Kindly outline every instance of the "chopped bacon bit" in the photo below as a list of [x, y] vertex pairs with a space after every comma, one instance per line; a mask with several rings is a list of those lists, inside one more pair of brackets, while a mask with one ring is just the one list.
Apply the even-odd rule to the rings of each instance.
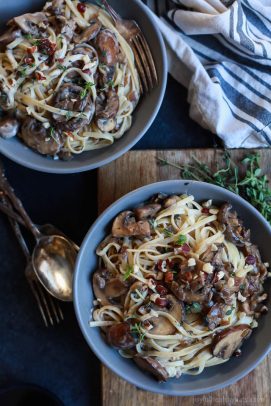
[[203, 207], [201, 211], [201, 212], [205, 214], [209, 214], [209, 208], [205, 207]]
[[24, 60], [24, 64], [30, 65], [34, 63], [35, 59], [32, 57], [25, 57]]
[[91, 74], [91, 70], [90, 69], [86, 69], [81, 72], [88, 74]]
[[251, 255], [248, 255], [245, 260], [245, 263], [249, 265], [254, 265], [256, 263], [256, 259], [255, 256]]
[[37, 46], [33, 46], [28, 48], [27, 47], [27, 52], [28, 54], [32, 54], [37, 51]]
[[165, 266], [167, 262], [165, 261], [167, 260], [158, 260], [157, 266], [159, 271], [161, 271], [165, 270]]
[[166, 307], [168, 304], [168, 300], [165, 298], [158, 297], [155, 301], [155, 304], [160, 307]]
[[185, 280], [189, 282], [193, 280], [193, 276], [192, 272], [188, 271], [184, 273], [183, 277]]
[[184, 254], [185, 254], [189, 253], [191, 249], [189, 245], [185, 243], [186, 244], [183, 244], [181, 248]]
[[46, 77], [39, 72], [35, 72], [36, 79], [40, 81], [42, 80], [46, 80]]
[[48, 38], [44, 38], [46, 39], [42, 39], [38, 40], [38, 48], [40, 52], [49, 56], [53, 56], [56, 50], [56, 43], [51, 42]]
[[162, 285], [157, 285], [156, 287], [156, 291], [161, 295], [163, 296], [167, 294], [168, 293], [168, 289]]
[[173, 281], [173, 276], [174, 278], [173, 272], [169, 271], [167, 273], [166, 271], [165, 278], [165, 282], [169, 283]]
[[77, 6], [77, 10], [82, 14], [84, 13], [86, 9], [86, 5], [83, 3], [78, 3]]
[[63, 63], [64, 61], [64, 59], [62, 58], [60, 58], [56, 60], [60, 63]]

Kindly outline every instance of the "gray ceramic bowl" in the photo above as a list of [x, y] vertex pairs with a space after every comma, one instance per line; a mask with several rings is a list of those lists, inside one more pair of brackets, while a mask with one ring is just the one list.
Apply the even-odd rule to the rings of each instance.
[[[125, 18], [133, 18], [138, 22], [152, 50], [159, 78], [159, 84], [150, 94], [143, 97], [133, 115], [133, 123], [131, 128], [123, 136], [112, 145], [106, 148], [99, 150], [86, 152], [80, 155], [75, 155], [72, 161], [66, 162], [58, 160], [58, 161], [42, 156], [28, 148], [16, 138], [9, 140], [0, 139], [0, 152], [14, 161], [24, 166], [40, 171], [54, 173], [74, 173], [93, 169], [104, 165], [119, 157], [133, 147], [147, 131], [155, 118], [161, 105], [165, 91], [167, 79], [167, 61], [164, 43], [161, 35], [147, 7], [139, 0], [110, 0], [110, 4]], [[8, 19], [25, 12], [40, 10], [46, 2], [43, 0], [9, 0], [7, 1], [0, 1], [0, 17], [1, 29]]]
[[[258, 365], [271, 349], [271, 312], [260, 319], [259, 326], [245, 343], [242, 348], [242, 357], [234, 358], [223, 365], [206, 368], [202, 374], [195, 376], [184, 375], [179, 379], [172, 379], [165, 383], [159, 383], [153, 378], [139, 369], [133, 361], [122, 358], [117, 352], [104, 341], [98, 328], [92, 328], [88, 326], [93, 299], [93, 294], [91, 284], [91, 275], [97, 266], [97, 260], [95, 252], [96, 247], [109, 232], [113, 220], [118, 213], [124, 210], [132, 208], [147, 200], [153, 195], [160, 192], [171, 194], [180, 194], [184, 193], [194, 195], [196, 200], [213, 199], [215, 203], [220, 204], [226, 201], [230, 202], [242, 218], [245, 224], [252, 232], [252, 239], [259, 247], [264, 261], [270, 262], [271, 232], [270, 226], [254, 207], [238, 196], [222, 188], [202, 182], [172, 180], [144, 186], [124, 196], [113, 204], [105, 211], [101, 215], [93, 225], [84, 240], [77, 261], [74, 282], [74, 305], [80, 327], [88, 344], [102, 362], [122, 378], [142, 389], [168, 395], [180, 396], [199, 395], [220, 389], [235, 382], [247, 374]], [[266, 283], [266, 288], [270, 293], [270, 284]]]

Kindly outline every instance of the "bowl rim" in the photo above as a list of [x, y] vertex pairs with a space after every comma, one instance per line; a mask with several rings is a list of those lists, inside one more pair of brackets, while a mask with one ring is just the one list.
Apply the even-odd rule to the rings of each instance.
[[[82, 163], [78, 162], [73, 168], [65, 167], [54, 168], [49, 165], [51, 160], [47, 157], [41, 155], [40, 158], [44, 158], [44, 162], [37, 163], [29, 161], [19, 155], [14, 154], [11, 150], [0, 145], [0, 153], [14, 162], [27, 168], [46, 173], [59, 174], [65, 174], [78, 173], [99, 168], [117, 159], [131, 149], [147, 132], [157, 116], [164, 98], [167, 84], [167, 79], [168, 65], [167, 54], [164, 40], [161, 32], [156, 23], [152, 11], [142, 2], [137, 0], [133, 0], [137, 7], [139, 7], [149, 20], [148, 22], [152, 27], [160, 45], [160, 49], [162, 56], [161, 60], [162, 62], [162, 73], [161, 82], [158, 100], [144, 128], [124, 147], [96, 163]], [[21, 147], [25, 147], [23, 143]], [[32, 151], [39, 155], [36, 151]]]
[[88, 345], [101, 362], [118, 376], [133, 385], [143, 390], [159, 394], [174, 396], [188, 396], [203, 395], [226, 387], [235, 383], [248, 374], [259, 365], [271, 350], [271, 340], [260, 356], [249, 366], [242, 371], [227, 379], [223, 382], [206, 387], [206, 389], [181, 390], [171, 389], [169, 390], [160, 385], [155, 388], [150, 388], [143, 382], [136, 382], [122, 371], [117, 369], [104, 355], [96, 349], [95, 343], [89, 334], [90, 327], [84, 323], [81, 314], [79, 303], [80, 288], [78, 282], [81, 265], [85, 252], [88, 248], [89, 238], [105, 217], [125, 199], [125, 200], [147, 190], [151, 187], [156, 187], [157, 190], [163, 191], [163, 186], [171, 184], [178, 186], [187, 186], [187, 183], [191, 184], [207, 185], [215, 190], [222, 191], [227, 196], [232, 197], [240, 201], [242, 205], [246, 206], [253, 214], [260, 218], [260, 220], [269, 230], [271, 235], [271, 226], [258, 210], [247, 201], [240, 196], [228, 190], [216, 185], [205, 182], [190, 180], [167, 180], [148, 184], [133, 190], [122, 196], [105, 209], [97, 218], [88, 231], [81, 245], [79, 253], [77, 257], [73, 282], [73, 301], [76, 317], [81, 331]]

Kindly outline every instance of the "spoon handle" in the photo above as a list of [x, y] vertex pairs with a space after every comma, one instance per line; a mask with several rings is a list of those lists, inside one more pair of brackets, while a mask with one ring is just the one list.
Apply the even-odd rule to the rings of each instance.
[[[3, 204], [3, 196], [2, 198], [2, 203], [0, 200], [0, 211], [7, 216], [13, 219], [18, 223], [24, 226], [25, 226], [25, 224], [19, 215], [15, 212], [14, 211], [12, 207], [8, 207], [4, 202]], [[1, 197], [1, 193], [0, 191], [0, 195]]]
[[[29, 261], [31, 257], [29, 249], [23, 236], [20, 227], [18, 223], [14, 218], [13, 216], [8, 215], [8, 219], [10, 223], [15, 235], [22, 250], [27, 260], [28, 261]], [[12, 207], [11, 205], [5, 197], [2, 197], [2, 201], [3, 201], [2, 205], [6, 208], [9, 213], [13, 213]], [[17, 215], [18, 219], [20, 219], [19, 215], [18, 217]]]
[[9, 183], [5, 175], [4, 170], [2, 163], [0, 165], [0, 189], [7, 195], [11, 202], [13, 206], [18, 212], [24, 221], [26, 226], [32, 233], [37, 240], [40, 236], [40, 232], [32, 221], [27, 213], [24, 208], [22, 203], [18, 197], [16, 195], [13, 189]]

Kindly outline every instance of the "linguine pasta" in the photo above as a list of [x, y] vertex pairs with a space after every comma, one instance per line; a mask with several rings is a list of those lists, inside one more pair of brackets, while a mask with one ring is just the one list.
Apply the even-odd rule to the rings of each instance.
[[239, 355], [243, 341], [257, 325], [256, 319], [267, 309], [262, 302], [268, 297], [263, 291], [263, 282], [267, 275], [266, 264], [262, 263], [258, 249], [250, 242], [249, 233], [227, 204], [219, 208], [212, 205], [211, 200], [202, 204], [195, 201], [193, 196], [168, 196], [158, 195], [149, 202], [134, 210], [121, 213], [114, 221], [111, 234], [98, 246], [99, 268], [94, 274], [93, 286], [96, 297], [90, 327], [99, 327], [105, 332], [109, 344], [118, 349], [123, 357], [132, 358], [142, 368], [152, 373], [161, 381], [184, 374], [198, 375], [207, 367], [226, 362], [233, 355]]
[[[68, 159], [74, 154], [79, 154], [85, 151], [99, 149], [112, 144], [128, 130], [132, 123], [132, 115], [139, 99], [140, 91], [138, 75], [135, 66], [133, 53], [127, 42], [116, 29], [110, 16], [101, 8], [91, 4], [84, 4], [74, 0], [54, 0], [46, 3], [42, 12], [24, 15], [13, 19], [8, 23], [10, 30], [0, 37], [0, 105], [6, 114], [5, 121], [0, 127], [0, 134], [6, 138], [13, 136], [17, 133], [27, 145], [43, 154]], [[11, 132], [7, 133], [7, 126], [12, 126]]]

